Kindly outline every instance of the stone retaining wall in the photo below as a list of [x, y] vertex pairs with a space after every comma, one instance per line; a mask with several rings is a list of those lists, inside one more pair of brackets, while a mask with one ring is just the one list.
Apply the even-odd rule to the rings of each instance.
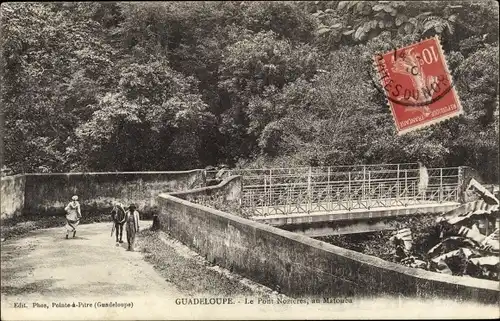
[[130, 203], [136, 203], [139, 210], [147, 216], [156, 206], [157, 195], [163, 192], [178, 191], [190, 189], [205, 185], [205, 176], [203, 170], [191, 170], [189, 171], [163, 172], [108, 172], [86, 173], [63, 173], [31, 174], [3, 177], [1, 182], [2, 194], [2, 219], [10, 217], [21, 212], [32, 215], [56, 215], [64, 213], [64, 208], [70, 200], [72, 195], [78, 195], [83, 211], [87, 212], [111, 207], [114, 201], [120, 201], [126, 205]]
[[314, 296], [331, 297], [347, 296], [402, 295], [413, 297], [442, 297], [457, 300], [463, 299], [495, 304], [499, 302], [499, 283], [494, 281], [446, 275], [407, 267], [367, 255], [335, 246], [327, 243], [213, 209], [202, 205], [189, 202], [189, 192], [182, 192], [182, 200], [179, 194], [160, 194], [158, 198], [160, 223], [163, 230], [190, 247], [213, 263], [224, 267], [292, 297]]
[[22, 214], [24, 204], [25, 190], [25, 184], [26, 180], [24, 175], [16, 175], [3, 177], [1, 179], [0, 201], [1, 205], [1, 220], [20, 215]]

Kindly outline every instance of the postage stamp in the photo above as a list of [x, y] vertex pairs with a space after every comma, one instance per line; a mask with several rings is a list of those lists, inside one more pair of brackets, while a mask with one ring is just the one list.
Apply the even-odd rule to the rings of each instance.
[[447, 63], [438, 37], [433, 37], [408, 46], [385, 53], [376, 55], [374, 59], [379, 82], [386, 97], [393, 116], [398, 134], [403, 134], [432, 125], [450, 118], [455, 117], [463, 113], [463, 109], [452, 82], [452, 77], [448, 69]]

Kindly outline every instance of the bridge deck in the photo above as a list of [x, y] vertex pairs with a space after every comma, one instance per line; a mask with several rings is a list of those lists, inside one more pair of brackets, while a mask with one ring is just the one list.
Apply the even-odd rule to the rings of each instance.
[[426, 204], [417, 204], [404, 206], [382, 207], [374, 207], [370, 209], [365, 208], [348, 210], [320, 211], [306, 213], [270, 215], [264, 216], [254, 216], [250, 218], [259, 222], [276, 226], [294, 224], [298, 224], [334, 221], [359, 220], [374, 218], [389, 217], [404, 215], [410, 215], [430, 213], [437, 213], [451, 211], [461, 204], [457, 202], [437, 202], [431, 203], [427, 202]]
[[390, 209], [390, 212], [398, 212], [397, 208], [412, 208], [421, 206], [428, 207], [434, 204], [442, 204], [459, 202], [463, 180], [463, 171], [461, 167], [436, 168], [426, 168], [417, 164], [378, 164], [373, 165], [354, 165], [330, 167], [290, 168], [255, 169], [251, 170], [238, 170], [233, 173], [242, 175], [242, 184], [241, 207], [252, 210], [252, 215], [265, 219], [274, 216], [286, 216], [304, 213], [339, 213], [360, 211], [364, 213], [377, 212], [381, 208]]

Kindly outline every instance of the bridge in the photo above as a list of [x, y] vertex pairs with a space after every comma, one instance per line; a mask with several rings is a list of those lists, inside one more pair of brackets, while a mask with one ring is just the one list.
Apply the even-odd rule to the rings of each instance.
[[[461, 186], [463, 185], [463, 167], [425, 168], [415, 163], [390, 164], [289, 168], [254, 169], [234, 169], [229, 171], [229, 175], [242, 175], [242, 188], [241, 207], [252, 213], [251, 219], [312, 236], [372, 231], [388, 228], [380, 219], [402, 215], [412, 215], [422, 213], [439, 213], [449, 211], [459, 206]], [[349, 221], [356, 225], [344, 224]]]
[[[226, 293], [231, 296], [241, 292], [245, 297], [252, 293], [268, 297], [273, 290], [295, 297], [313, 295], [323, 298], [365, 295], [371, 305], [377, 297], [395, 294], [395, 302], [402, 295], [411, 299], [428, 295], [434, 301], [436, 297], [470, 300], [495, 304], [498, 300], [498, 285], [495, 281], [461, 277], [413, 269], [296, 234], [260, 224], [196, 203], [200, 200], [226, 200], [231, 206], [240, 200], [253, 215], [253, 219], [268, 219], [278, 215], [286, 218], [283, 229], [297, 229], [286, 220], [310, 217], [298, 233], [338, 233], [339, 226], [365, 223], [371, 228], [371, 219], [384, 212], [392, 215], [401, 207], [400, 213], [442, 207], [447, 203], [454, 204], [460, 199], [464, 178], [463, 169], [428, 169], [425, 174], [416, 165], [400, 165], [398, 171], [383, 178], [381, 173], [393, 171], [398, 165], [358, 166], [345, 171], [340, 168], [319, 168], [271, 170], [270, 182], [267, 170], [260, 170], [253, 176], [243, 172], [243, 177], [232, 177], [216, 187], [199, 187], [207, 178], [203, 170], [177, 172], [24, 174], [2, 178], [2, 195], [11, 200], [7, 205], [2, 198], [2, 207], [11, 218], [16, 212], [33, 211], [42, 220], [45, 209], [62, 209], [61, 195], [71, 195], [68, 191], [81, 194], [86, 216], [117, 201], [140, 204], [145, 212], [149, 204], [157, 204], [162, 225], [160, 231], [147, 231], [146, 222], [142, 222], [137, 248], [142, 249], [134, 253], [126, 252], [123, 244], [115, 243], [109, 233], [110, 223], [81, 224], [76, 239], [65, 240], [62, 226], [34, 231], [23, 238], [8, 237], [2, 244], [1, 259], [2, 267], [2, 313], [30, 320], [41, 313], [34, 305], [74, 302], [133, 302], [135, 309], [117, 309], [111, 314], [133, 316], [153, 306], [165, 306], [143, 294], [151, 293], [176, 309], [175, 299], [190, 296], [194, 291], [204, 297]], [[238, 275], [230, 282], [220, 276], [230, 275], [230, 270], [270, 288], [263, 291], [240, 289], [241, 279]], [[59, 319], [69, 309], [47, 309], [48, 318]], [[212, 263], [228, 269], [216, 275], [203, 270]], [[260, 184], [262, 203], [248, 203]], [[110, 315], [110, 310], [80, 309], [83, 315], [89, 311]], [[197, 250], [199, 257], [182, 247], [179, 241]], [[312, 220], [323, 216], [324, 227], [317, 227]], [[277, 184], [290, 187], [280, 194], [275, 188]], [[30, 228], [28, 216], [19, 226]], [[340, 218], [347, 215], [343, 220], [328, 221], [329, 217]], [[165, 309], [159, 309], [158, 316], [164, 315]], [[185, 284], [187, 293], [177, 286]], [[302, 194], [301, 198], [283, 197]], [[205, 288], [215, 292], [196, 291]], [[25, 309], [17, 306], [31, 304]], [[235, 312], [241, 305], [234, 304]], [[194, 306], [188, 312], [193, 316]], [[329, 314], [333, 305], [328, 303]], [[356, 215], [363, 219], [352, 219]]]

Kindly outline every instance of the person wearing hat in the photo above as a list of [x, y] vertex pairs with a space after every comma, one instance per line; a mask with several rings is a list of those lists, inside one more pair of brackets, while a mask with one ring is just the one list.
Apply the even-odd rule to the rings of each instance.
[[81, 210], [80, 205], [78, 201], [78, 196], [74, 195], [71, 200], [69, 204], [65, 207], [66, 215], [66, 239], [70, 238], [69, 237], [69, 233], [73, 231], [73, 238], [75, 238], [76, 234], [76, 228], [78, 225], [82, 216], [81, 214]]
[[136, 233], [139, 232], [139, 214], [136, 208], [135, 204], [130, 204], [130, 205], [126, 213], [125, 222], [126, 220], [126, 233], [128, 245], [128, 250], [130, 251], [134, 251], [134, 245], [135, 241]]

